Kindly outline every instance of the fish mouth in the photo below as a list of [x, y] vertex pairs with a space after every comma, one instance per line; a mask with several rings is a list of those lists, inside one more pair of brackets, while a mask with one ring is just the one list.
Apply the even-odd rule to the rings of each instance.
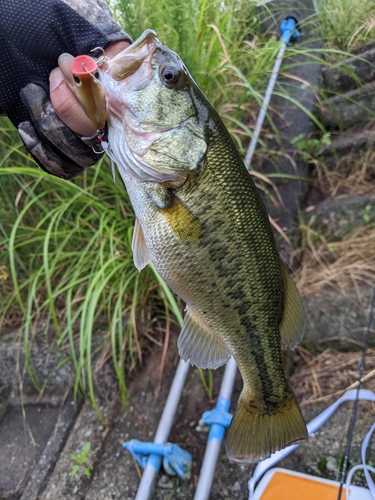
[[148, 29], [132, 44], [125, 49], [108, 62], [108, 73], [114, 80], [119, 81], [124, 80], [136, 72], [142, 63], [149, 61], [156, 47], [161, 45], [154, 30]]

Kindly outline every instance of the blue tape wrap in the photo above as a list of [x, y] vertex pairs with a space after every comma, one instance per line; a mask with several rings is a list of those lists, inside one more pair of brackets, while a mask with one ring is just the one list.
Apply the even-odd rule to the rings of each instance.
[[283, 42], [287, 45], [290, 43], [294, 42], [298, 39], [300, 35], [300, 31], [296, 28], [296, 22], [297, 22], [295, 18], [290, 17], [283, 20], [280, 25], [281, 37], [280, 37]]
[[147, 463], [148, 463], [157, 471], [159, 471], [161, 466], [162, 460], [162, 456], [160, 455], [154, 454], [150, 454]]
[[231, 403], [229, 399], [224, 397], [219, 397], [216, 406], [213, 410], [205, 412], [202, 418], [205, 423], [211, 426], [208, 438], [208, 442], [214, 439], [222, 440], [225, 434], [226, 427], [229, 427], [231, 421], [233, 417], [228, 411]]
[[123, 447], [130, 452], [140, 465], [145, 468], [148, 463], [158, 472], [160, 470], [162, 461], [165, 471], [171, 475], [177, 475], [182, 479], [188, 479], [190, 475], [192, 460], [191, 454], [183, 450], [179, 446], [169, 443], [159, 444], [148, 442], [143, 442], [134, 439], [124, 443]]

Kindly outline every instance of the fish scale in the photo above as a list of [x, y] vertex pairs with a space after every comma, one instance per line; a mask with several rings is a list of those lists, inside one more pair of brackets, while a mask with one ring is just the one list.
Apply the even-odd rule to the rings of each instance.
[[[269, 224], [252, 215], [264, 210], [258, 193], [226, 130], [221, 129], [211, 138], [204, 169], [188, 187], [178, 190], [176, 195], [201, 223], [203, 230], [203, 237], [195, 242], [181, 243], [158, 209], [142, 190], [142, 183], [135, 182], [130, 175], [125, 182], [133, 207], [143, 230], [154, 266], [165, 281], [227, 344], [254, 399], [264, 400], [267, 412], [267, 400], [273, 408], [275, 401], [283, 398], [286, 388], [282, 365], [278, 328], [282, 314], [282, 286], [280, 270], [280, 261]], [[207, 199], [215, 199], [216, 203], [205, 204]], [[228, 314], [228, 309], [239, 314]], [[267, 332], [271, 327], [274, 335]], [[265, 284], [268, 291], [264, 295]]]

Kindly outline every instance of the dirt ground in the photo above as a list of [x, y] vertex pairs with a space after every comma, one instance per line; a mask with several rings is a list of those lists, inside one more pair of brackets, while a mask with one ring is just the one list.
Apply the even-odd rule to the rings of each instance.
[[[19, 348], [8, 342], [0, 343], [0, 447], [4, 452], [0, 453], [0, 500], [65, 499], [105, 500], [112, 499], [134, 499], [142, 471], [134, 459], [123, 447], [123, 442], [132, 439], [152, 442], [179, 359], [177, 351], [177, 331], [172, 331], [163, 372], [160, 379], [160, 367], [163, 355], [162, 348], [154, 344], [149, 349], [142, 366], [128, 383], [127, 406], [122, 408], [114, 373], [109, 363], [105, 363], [96, 377], [99, 409], [106, 420], [105, 425], [90, 404], [78, 401], [76, 405], [67, 390], [71, 387], [73, 372], [66, 367], [49, 378], [50, 388], [41, 400], [39, 393], [32, 396], [29, 385], [25, 382], [28, 391], [21, 400], [9, 384], [15, 376], [15, 361]], [[361, 356], [360, 345], [346, 347], [339, 341], [335, 350], [331, 341], [312, 352], [305, 347], [285, 355], [285, 367], [307, 423], [331, 404], [357, 380], [359, 360]], [[196, 368], [190, 369], [169, 439], [191, 453], [193, 458], [191, 480], [185, 481], [160, 473], [155, 486], [153, 500], [193, 500], [208, 434], [197, 432], [196, 428], [203, 412], [215, 406], [223, 374], [223, 367], [213, 372], [213, 397], [209, 399]], [[337, 480], [346, 442], [346, 438], [352, 411], [352, 403], [345, 403], [327, 424], [279, 465], [291, 469]], [[210, 500], [248, 499], [247, 483], [255, 466], [229, 463], [223, 446], [217, 465]], [[360, 402], [350, 457], [350, 464], [360, 463], [360, 443], [374, 421], [375, 405]], [[364, 388], [375, 390], [375, 350], [371, 347], [366, 359]], [[42, 373], [46, 372], [47, 361], [52, 365], [57, 362], [40, 343], [35, 360]], [[72, 477], [73, 454], [79, 455], [86, 443], [90, 443], [90, 452], [84, 466]], [[242, 386], [241, 376], [238, 372], [230, 412], [234, 411]], [[375, 455], [375, 440], [373, 437], [367, 455], [371, 464]], [[359, 475], [354, 482], [363, 486], [364, 478]], [[90, 468], [89, 478], [84, 473], [84, 469], [88, 464]]]

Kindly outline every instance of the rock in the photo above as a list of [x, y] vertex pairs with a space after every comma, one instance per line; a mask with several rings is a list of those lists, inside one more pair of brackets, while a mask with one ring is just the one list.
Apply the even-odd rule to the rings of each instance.
[[361, 123], [366, 123], [374, 118], [375, 102], [375, 81], [357, 89], [347, 92], [343, 95], [333, 97], [328, 99], [323, 102], [319, 110], [320, 119], [325, 126], [333, 128], [338, 127], [348, 128]]
[[[375, 80], [375, 49], [374, 44], [372, 44], [361, 48], [361, 52], [357, 55], [339, 63], [333, 66], [325, 66], [322, 70], [325, 86], [331, 91], [339, 93], [345, 92], [357, 88], [360, 81], [365, 82], [370, 82]], [[350, 76], [350, 73], [355, 76]]]
[[331, 145], [323, 148], [320, 153], [324, 159], [324, 166], [331, 170], [335, 170], [338, 164], [343, 165], [346, 156], [348, 161], [358, 159], [361, 155], [366, 153], [369, 149], [373, 150], [375, 135], [373, 131], [363, 130], [363, 127], [353, 129], [331, 137], [332, 141]]
[[[303, 300], [306, 317], [306, 331], [304, 337], [304, 341], [312, 345], [312, 349], [322, 344], [334, 347], [339, 341], [347, 343], [353, 347], [356, 343], [360, 345], [363, 341], [363, 333], [368, 321], [370, 308], [373, 292], [373, 288], [365, 288], [358, 291], [348, 291], [346, 296], [337, 293], [329, 292], [321, 293], [319, 297], [310, 298]], [[375, 346], [375, 340], [371, 337], [370, 342], [371, 346]]]
[[334, 238], [336, 240], [341, 240], [355, 229], [362, 227], [375, 222], [375, 195], [366, 195], [362, 196], [356, 195], [351, 195], [333, 199], [329, 199], [319, 204], [314, 208], [304, 213], [304, 219], [309, 221], [309, 226], [319, 233], [329, 242]]

